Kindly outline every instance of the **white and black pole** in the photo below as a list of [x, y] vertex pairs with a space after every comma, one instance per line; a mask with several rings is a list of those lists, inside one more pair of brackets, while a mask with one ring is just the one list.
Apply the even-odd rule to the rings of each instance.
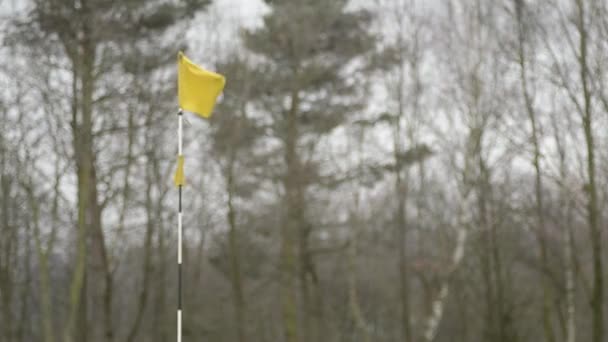
[[[182, 232], [183, 234], [182, 225], [182, 189], [183, 185], [179, 183], [178, 188], [179, 199], [178, 202], [178, 250], [177, 261], [178, 281], [177, 288], [178, 286], [177, 301], [177, 342], [182, 342]], [[183, 132], [183, 112], [181, 107], [178, 112], [178, 158], [182, 158]]]

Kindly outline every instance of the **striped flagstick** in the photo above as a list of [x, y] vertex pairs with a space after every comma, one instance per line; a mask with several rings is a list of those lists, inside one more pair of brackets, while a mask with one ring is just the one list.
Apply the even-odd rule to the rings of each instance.
[[[178, 254], [177, 258], [178, 276], [178, 287], [177, 310], [177, 342], [182, 342], [182, 232], [183, 234], [182, 225], [182, 189], [183, 185], [179, 183], [178, 188], [179, 199], [178, 204]], [[181, 107], [178, 112], [178, 158], [183, 158], [182, 152], [183, 138], [183, 112]]]
[[178, 187], [179, 196], [178, 213], [178, 277], [177, 322], [177, 342], [182, 342], [182, 245], [183, 241], [182, 216], [182, 194], [184, 182], [184, 158], [182, 154], [183, 134], [183, 110], [199, 115], [202, 119], [210, 117], [217, 98], [224, 88], [225, 82], [225, 78], [221, 75], [206, 70], [190, 61], [182, 52], [178, 52], [178, 100], [179, 104], [178, 119], [178, 165], [175, 177], [175, 183]]

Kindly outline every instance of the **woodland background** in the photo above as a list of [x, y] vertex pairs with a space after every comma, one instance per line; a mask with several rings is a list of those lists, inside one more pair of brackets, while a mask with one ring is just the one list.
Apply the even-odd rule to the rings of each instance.
[[186, 133], [184, 332], [186, 341], [240, 342], [411, 341], [568, 341], [608, 342], [606, 310], [606, 210], [608, 194], [608, 2], [600, 0], [435, 0], [377, 0], [371, 1], [321, 0], [211, 1], [5, 0], [0, 6], [0, 342], [170, 341], [175, 338], [177, 192], [171, 181], [176, 162], [176, 54], [181, 48], [195, 61], [228, 77], [225, 92], [209, 122], [188, 115]]

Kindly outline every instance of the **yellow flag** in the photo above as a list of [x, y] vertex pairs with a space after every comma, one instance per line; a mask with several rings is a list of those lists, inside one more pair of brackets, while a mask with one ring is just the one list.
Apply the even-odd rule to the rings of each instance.
[[184, 171], [184, 156], [182, 155], [183, 156], [178, 156], [178, 161], [177, 168], [176, 172], [174, 176], [174, 180], [175, 186], [184, 186], [185, 182]]
[[225, 83], [225, 79], [222, 75], [208, 71], [195, 64], [191, 61], [181, 52], [178, 53], [178, 93], [179, 107], [184, 110], [195, 113], [205, 118], [210, 117], [217, 98], [224, 88]]

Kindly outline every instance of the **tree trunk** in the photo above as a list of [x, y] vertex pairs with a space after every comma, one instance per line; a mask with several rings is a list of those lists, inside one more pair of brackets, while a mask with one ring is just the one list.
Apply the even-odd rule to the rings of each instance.
[[[407, 250], [407, 221], [406, 212], [407, 196], [409, 177], [409, 171], [405, 170], [406, 174], [403, 177], [404, 166], [400, 158], [403, 148], [401, 138], [401, 120], [404, 115], [405, 100], [403, 92], [405, 83], [404, 74], [405, 72], [403, 64], [404, 57], [402, 54], [399, 58], [400, 63], [398, 83], [397, 106], [398, 104], [398, 115], [394, 124], [393, 141], [395, 173], [395, 183], [394, 188], [397, 204], [395, 221], [396, 237], [398, 248], [399, 293], [401, 310], [401, 328], [402, 338], [404, 342], [412, 342], [412, 333], [410, 308], [409, 277], [409, 270]], [[399, 36], [399, 46], [403, 46], [401, 40], [401, 36]]]
[[235, 324], [238, 342], [245, 342], [245, 304], [243, 290], [242, 278], [239, 253], [238, 234], [236, 223], [236, 213], [233, 202], [234, 190], [234, 175], [235, 151], [233, 149], [227, 170], [227, 178], [226, 182], [228, 198], [227, 203], [228, 207], [227, 218], [229, 225], [229, 239], [230, 261], [230, 274], [233, 298]]
[[591, 92], [588, 79], [589, 73], [587, 58], [587, 52], [588, 48], [587, 39], [587, 34], [585, 4], [583, 0], [577, 0], [578, 14], [577, 26], [580, 38], [579, 44], [580, 52], [579, 58], [580, 70], [580, 76], [582, 85], [584, 104], [584, 111], [582, 114], [583, 127], [587, 153], [587, 169], [588, 183], [586, 189], [588, 197], [587, 212], [592, 255], [593, 282], [591, 299], [592, 319], [592, 342], [600, 342], [604, 341], [604, 317], [603, 313], [604, 299], [604, 292], [602, 250], [602, 234], [599, 221], [599, 217], [596, 182], [595, 179], [595, 150], [593, 130], [592, 105]]
[[51, 236], [45, 248], [43, 245], [41, 236], [38, 199], [34, 196], [33, 189], [30, 184], [26, 190], [28, 196], [29, 206], [32, 213], [34, 242], [35, 249], [38, 260], [38, 275], [40, 303], [41, 329], [43, 340], [46, 342], [54, 342], [54, 335], [52, 309], [51, 288], [49, 272], [49, 254], [52, 250], [57, 223], [58, 211], [58, 201], [59, 193], [58, 189], [59, 183], [59, 174], [55, 180], [54, 194], [52, 208]]
[[[359, 303], [357, 281], [356, 277], [357, 273], [357, 243], [360, 223], [354, 210], [351, 214], [351, 228], [353, 232], [349, 244], [347, 252], [347, 269], [348, 291], [349, 305], [354, 322], [361, 335], [364, 342], [371, 342], [370, 336], [364, 316]], [[358, 209], [358, 204], [355, 208]]]
[[15, 341], [23, 342], [29, 331], [29, 329], [26, 330], [26, 326], [28, 327], [29, 320], [27, 318], [32, 316], [29, 312], [30, 304], [27, 299], [31, 298], [30, 285], [32, 282], [32, 274], [31, 265], [32, 249], [31, 242], [32, 232], [31, 221], [25, 224], [25, 230], [24, 243], [25, 245], [23, 253], [17, 253], [23, 255], [23, 265], [22, 265], [25, 275], [20, 291], [20, 299], [21, 311], [18, 319], [19, 321], [15, 333]]
[[575, 294], [574, 265], [572, 248], [573, 240], [573, 234], [571, 228], [571, 205], [568, 206], [568, 212], [567, 225], [565, 230], [565, 243], [566, 269], [566, 296], [567, 308], [566, 331], [566, 342], [576, 342], [576, 309]]
[[[73, 66], [73, 119], [72, 123], [73, 135], [73, 146], [75, 155], [78, 185], [78, 219], [76, 244], [77, 248], [75, 268], [70, 287], [70, 303], [64, 336], [64, 340], [68, 342], [73, 341], [73, 334], [76, 330], [76, 341], [81, 342], [87, 342], [87, 312], [86, 307], [88, 288], [87, 280], [88, 248], [88, 240], [92, 237], [91, 246], [101, 260], [91, 260], [95, 265], [102, 263], [107, 271], [107, 257], [105, 257], [105, 246], [101, 232], [101, 217], [100, 208], [97, 197], [97, 185], [93, 139], [93, 125], [92, 121], [94, 80], [93, 74], [95, 57], [95, 49], [90, 40], [90, 36], [86, 35], [80, 45], [81, 53], [72, 60]], [[104, 306], [106, 329], [109, 325], [108, 295]], [[105, 277], [106, 293], [111, 289]], [[74, 331], [77, 321], [79, 327]]]
[[564, 222], [561, 228], [563, 229], [563, 238], [565, 262], [565, 271], [566, 313], [565, 326], [564, 328], [565, 342], [576, 342], [576, 317], [575, 288], [575, 269], [576, 261], [573, 252], [573, 245], [574, 241], [572, 228], [573, 222], [573, 216], [572, 211], [574, 207], [574, 203], [568, 194], [565, 184], [567, 177], [567, 166], [565, 145], [563, 145], [562, 134], [556, 120], [557, 116], [553, 116], [552, 121], [554, 137], [559, 158], [560, 183], [561, 182], [559, 197], [559, 207], [561, 212], [564, 213], [565, 217], [560, 217], [560, 222]]
[[281, 238], [281, 290], [283, 322], [285, 338], [287, 342], [299, 342], [297, 325], [296, 288], [296, 273], [297, 265], [295, 247], [295, 242], [301, 219], [302, 210], [298, 192], [299, 173], [297, 148], [298, 131], [297, 130], [297, 111], [299, 100], [297, 90], [292, 93], [291, 106], [287, 119], [287, 133], [285, 139], [285, 160], [287, 167], [287, 173], [284, 179], [284, 185], [287, 198], [287, 217], [286, 222], [282, 225]]
[[497, 332], [497, 322], [498, 318], [496, 314], [496, 301], [495, 303], [496, 293], [492, 278], [492, 259], [489, 234], [490, 236], [490, 229], [488, 225], [487, 219], [486, 200], [483, 191], [478, 191], [478, 209], [479, 221], [481, 232], [481, 237], [482, 251], [480, 254], [481, 272], [482, 272], [485, 295], [486, 314], [484, 320], [484, 328], [486, 332], [484, 339], [494, 341], [501, 341]]
[[2, 320], [0, 327], [0, 336], [8, 341], [12, 341], [13, 329], [12, 303], [13, 291], [12, 266], [13, 264], [12, 257], [14, 252], [13, 248], [14, 231], [10, 217], [11, 211], [9, 206], [11, 194], [11, 183], [10, 178], [5, 169], [6, 165], [8, 164], [5, 152], [4, 143], [4, 136], [0, 142], [0, 181], [0, 185], [2, 194], [5, 198], [0, 201], [1, 210], [0, 215], [1, 222], [0, 231], [0, 316]]
[[[357, 275], [357, 270], [358, 246], [359, 236], [362, 232], [364, 227], [362, 220], [362, 214], [360, 213], [361, 191], [362, 183], [354, 184], [358, 187], [353, 192], [353, 196], [354, 202], [353, 207], [350, 212], [351, 234], [347, 252], [347, 276], [349, 305], [352, 317], [359, 332], [364, 342], [371, 342], [370, 330], [359, 301]], [[365, 137], [365, 128], [361, 127], [360, 135], [357, 136], [357, 171], [360, 176], [363, 175], [364, 170], [363, 159], [363, 149]], [[355, 150], [354, 144], [349, 143], [353, 150]]]
[[434, 340], [438, 330], [439, 324], [443, 315], [444, 308], [447, 298], [452, 274], [456, 271], [464, 256], [465, 249], [468, 232], [468, 228], [465, 226], [467, 222], [463, 222], [461, 227], [459, 227], [456, 245], [452, 257], [452, 264], [447, 275], [445, 277], [441, 285], [439, 293], [432, 306], [432, 311], [427, 323], [427, 327], [424, 336], [424, 341], [431, 342]]
[[526, 110], [532, 129], [531, 141], [533, 146], [533, 158], [532, 162], [535, 172], [535, 186], [536, 208], [538, 231], [537, 236], [540, 252], [543, 300], [542, 309], [543, 325], [545, 341], [550, 342], [555, 342], [555, 337], [551, 321], [551, 306], [552, 296], [550, 292], [551, 284], [547, 273], [549, 269], [548, 257], [546, 243], [546, 236], [544, 216], [544, 209], [542, 189], [543, 189], [541, 169], [540, 162], [541, 154], [538, 133], [537, 117], [531, 96], [528, 90], [527, 81], [527, 58], [525, 48], [525, 36], [524, 23], [522, 18], [524, 9], [524, 4], [522, 0], [515, 0], [518, 40], [518, 49], [520, 76], [520, 85], [524, 100]]
[[409, 280], [407, 248], [407, 228], [406, 207], [407, 185], [408, 177], [403, 178], [401, 174], [400, 166], [398, 166], [395, 183], [395, 187], [398, 205], [396, 219], [397, 239], [399, 256], [398, 263], [398, 268], [400, 284], [401, 314], [401, 322], [403, 338], [404, 342], [412, 342], [412, 337], [410, 311], [409, 284]]
[[[162, 228], [158, 230], [158, 247], [157, 245], [159, 263], [158, 267], [157, 290], [157, 294], [154, 313], [154, 329], [159, 341], [168, 341], [168, 337], [166, 320], [167, 302], [166, 298], [167, 278], [166, 273], [167, 267], [167, 256], [165, 238], [165, 232]], [[159, 202], [157, 210], [159, 214], [162, 207]], [[157, 221], [161, 221], [160, 213]]]
[[[149, 174], [153, 172], [148, 169], [146, 172], [145, 206], [147, 219], [143, 251], [144, 255], [143, 260], [142, 275], [143, 273], [141, 288], [135, 316], [135, 319], [127, 337], [127, 342], [132, 342], [136, 339], [143, 317], [148, 300], [151, 274], [153, 270], [152, 261], [152, 242], [156, 220], [154, 213], [155, 209], [153, 204], [152, 197], [153, 177]], [[151, 162], [153, 165], [157, 163], [156, 157], [153, 152], [147, 154], [153, 158]]]

